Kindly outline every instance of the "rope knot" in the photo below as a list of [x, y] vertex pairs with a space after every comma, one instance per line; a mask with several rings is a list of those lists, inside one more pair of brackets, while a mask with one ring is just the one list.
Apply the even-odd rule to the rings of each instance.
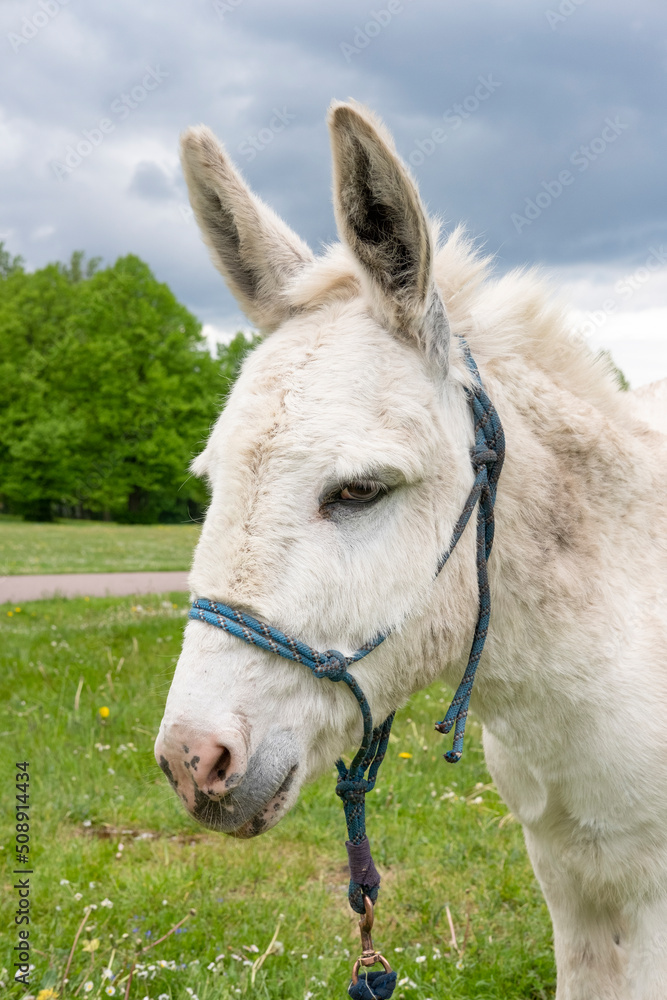
[[348, 778], [339, 778], [335, 788], [336, 793], [344, 802], [355, 803], [364, 803], [366, 794], [373, 788], [375, 782], [370, 782], [366, 779], [361, 777], [356, 779]]
[[491, 465], [498, 460], [498, 455], [495, 451], [487, 447], [475, 447], [471, 449], [471, 462], [475, 471], [477, 471], [484, 465]]
[[352, 982], [348, 988], [348, 993], [352, 1000], [389, 1000], [392, 996], [396, 985], [397, 973], [393, 971], [378, 970], [380, 971], [367, 971], [359, 977], [356, 983]]
[[322, 654], [313, 669], [313, 673], [319, 678], [327, 678], [333, 681], [340, 681], [347, 670], [348, 661], [344, 654], [331, 648]]

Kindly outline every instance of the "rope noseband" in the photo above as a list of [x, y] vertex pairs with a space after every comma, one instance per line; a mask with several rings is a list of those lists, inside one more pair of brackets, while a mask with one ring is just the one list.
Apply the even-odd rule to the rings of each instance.
[[[307, 666], [316, 677], [346, 684], [358, 702], [363, 720], [362, 744], [348, 768], [342, 760], [337, 761], [338, 776], [336, 790], [343, 803], [349, 839], [346, 843], [350, 870], [349, 901], [352, 909], [363, 916], [360, 922], [363, 952], [354, 969], [348, 993], [355, 1000], [392, 997], [397, 975], [373, 948], [370, 932], [373, 921], [373, 904], [377, 899], [381, 879], [373, 862], [365, 826], [365, 796], [375, 785], [378, 770], [386, 753], [394, 712], [379, 726], [375, 728], [367, 698], [348, 668], [371, 652], [387, 638], [391, 630], [381, 633], [347, 656], [334, 649], [321, 652], [269, 625], [224, 604], [201, 598], [193, 603], [188, 617], [210, 624], [262, 649]], [[435, 577], [440, 574], [477, 506], [476, 560], [478, 587], [478, 616], [466, 670], [444, 719], [434, 726], [440, 733], [448, 733], [454, 728], [453, 746], [443, 755], [448, 762], [455, 763], [461, 759], [468, 709], [476, 671], [487, 635], [490, 615], [490, 595], [487, 566], [493, 543], [496, 490], [504, 458], [505, 446], [503, 429], [497, 413], [484, 389], [479, 372], [466, 343], [462, 340], [465, 362], [472, 376], [472, 386], [463, 388], [474, 415], [475, 443], [470, 453], [476, 479], [454, 530], [449, 546], [438, 561]], [[382, 961], [384, 971], [358, 976], [359, 965], [369, 966]]]

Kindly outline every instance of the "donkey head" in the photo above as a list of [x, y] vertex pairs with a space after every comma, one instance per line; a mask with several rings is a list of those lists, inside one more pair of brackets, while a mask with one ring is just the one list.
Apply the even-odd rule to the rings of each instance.
[[[434, 570], [473, 480], [468, 454], [473, 432], [451, 341], [447, 315], [433, 275], [434, 236], [416, 188], [382, 124], [356, 104], [335, 104], [330, 111], [335, 211], [341, 242], [318, 260], [295, 234], [248, 189], [211, 132], [200, 126], [183, 135], [183, 163], [195, 215], [215, 263], [247, 315], [267, 336], [248, 359], [202, 454], [193, 462], [194, 473], [208, 477], [212, 496], [189, 578], [192, 594], [232, 605], [322, 650], [333, 647], [348, 654], [380, 631], [395, 630], [389, 639], [353, 669], [378, 722], [460, 655], [475, 605], [473, 538], [435, 585]], [[347, 689], [201, 622], [189, 622], [155, 749], [157, 759], [190, 812], [209, 827], [249, 837], [275, 824], [294, 802], [301, 786], [361, 737], [359, 708]], [[439, 623], [436, 637], [429, 623], [436, 611]]]

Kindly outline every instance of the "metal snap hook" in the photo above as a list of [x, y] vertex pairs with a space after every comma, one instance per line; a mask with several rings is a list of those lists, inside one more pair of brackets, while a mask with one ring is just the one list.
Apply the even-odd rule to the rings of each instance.
[[359, 927], [361, 938], [362, 953], [353, 966], [352, 975], [352, 984], [356, 984], [358, 980], [359, 970], [362, 966], [367, 968], [379, 963], [383, 965], [385, 972], [390, 973], [392, 969], [385, 957], [374, 948], [371, 933], [374, 921], [374, 904], [368, 896], [363, 895], [365, 911], [359, 922]]
[[[381, 963], [383, 966], [386, 973], [391, 973], [392, 971], [391, 966], [383, 955], [379, 953], [376, 953], [375, 961], [368, 963], [364, 963], [367, 965], [371, 965]], [[364, 964], [362, 958], [360, 958], [355, 963], [352, 972], [351, 982], [353, 986], [358, 982], [360, 965]]]

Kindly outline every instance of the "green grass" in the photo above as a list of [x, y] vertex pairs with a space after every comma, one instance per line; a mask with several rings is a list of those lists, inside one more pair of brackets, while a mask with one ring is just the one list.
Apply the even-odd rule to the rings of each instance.
[[73, 520], [50, 524], [29, 523], [3, 516], [0, 520], [0, 575], [91, 572], [185, 570], [189, 568], [193, 549], [198, 539], [199, 527], [193, 524], [177, 525], [120, 525], [113, 523]]
[[[157, 940], [193, 910], [184, 926], [142, 957], [147, 977], [133, 980], [131, 999], [167, 997], [188, 1000], [188, 986], [200, 1000], [235, 1000], [239, 997], [285, 1000], [326, 1000], [345, 996], [351, 964], [359, 949], [356, 922], [347, 905], [343, 815], [330, 774], [305, 790], [292, 812], [274, 830], [247, 843], [201, 830], [185, 814], [153, 761], [152, 746], [178, 651], [186, 608], [182, 594], [152, 598], [45, 601], [26, 605], [21, 612], [0, 608], [1, 706], [4, 885], [0, 907], [0, 967], [11, 968], [14, 937], [14, 761], [30, 761], [33, 915], [30, 940], [35, 968], [30, 993], [51, 987], [57, 990], [85, 905], [96, 904], [75, 949], [65, 996], [104, 996], [100, 972], [113, 955], [116, 997], [123, 997], [128, 968], [138, 945]], [[471, 718], [463, 761], [454, 768], [442, 761], [444, 741], [432, 728], [448, 697], [440, 683], [417, 695], [398, 715], [377, 790], [368, 797], [368, 828], [384, 882], [376, 917], [376, 940], [406, 983], [396, 989], [396, 1000], [543, 1000], [554, 997], [555, 974], [548, 914], [526, 857], [521, 831], [497, 796], [484, 766], [478, 724]], [[269, 955], [251, 987], [249, 963], [265, 950], [279, 922], [280, 954]], [[2, 973], [6, 997], [21, 998], [28, 992]], [[451, 946], [447, 906], [454, 922], [460, 954]], [[99, 707], [109, 707], [108, 721], [100, 720]]]

